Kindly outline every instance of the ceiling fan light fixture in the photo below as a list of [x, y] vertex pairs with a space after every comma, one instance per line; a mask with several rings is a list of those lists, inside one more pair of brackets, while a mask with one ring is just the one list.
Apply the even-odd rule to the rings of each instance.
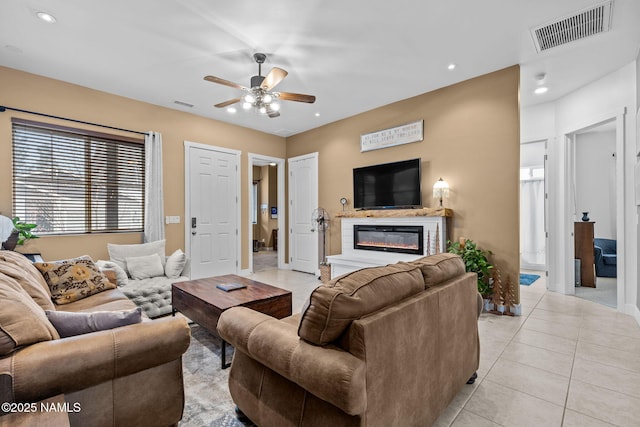
[[279, 111], [280, 109], [280, 104], [277, 102], [272, 102], [269, 106], [272, 111]]
[[252, 108], [252, 103], [248, 102], [245, 101], [242, 105], [243, 109], [246, 110], [250, 110], [248, 109]]
[[243, 98], [246, 104], [247, 103], [254, 103], [256, 99], [254, 95], [252, 94], [245, 94]]
[[270, 104], [273, 100], [273, 98], [271, 94], [267, 93], [265, 93], [262, 99], [262, 101], [266, 104]]
[[264, 114], [266, 114], [267, 110], [266, 106], [262, 105], [258, 108], [259, 113]]

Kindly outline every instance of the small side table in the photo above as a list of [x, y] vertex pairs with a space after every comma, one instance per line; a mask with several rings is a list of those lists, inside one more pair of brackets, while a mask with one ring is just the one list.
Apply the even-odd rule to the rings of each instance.
[[34, 262], [44, 262], [44, 261], [40, 253], [22, 253], [22, 255], [23, 255], [31, 261]]

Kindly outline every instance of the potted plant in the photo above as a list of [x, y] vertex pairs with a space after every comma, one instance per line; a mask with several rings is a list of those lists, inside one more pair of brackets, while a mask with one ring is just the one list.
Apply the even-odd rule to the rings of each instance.
[[13, 230], [11, 234], [7, 240], [2, 244], [3, 248], [7, 250], [14, 250], [17, 245], [23, 245], [27, 240], [32, 239], [38, 238], [40, 236], [35, 235], [32, 230], [37, 227], [37, 224], [22, 222], [19, 217], [12, 218], [13, 226]]
[[448, 252], [456, 254], [460, 256], [465, 264], [466, 272], [477, 272], [478, 280], [478, 291], [485, 300], [492, 294], [492, 289], [491, 270], [494, 266], [488, 261], [488, 257], [493, 252], [480, 249], [474, 241], [470, 240], [465, 241], [453, 243], [448, 240]]

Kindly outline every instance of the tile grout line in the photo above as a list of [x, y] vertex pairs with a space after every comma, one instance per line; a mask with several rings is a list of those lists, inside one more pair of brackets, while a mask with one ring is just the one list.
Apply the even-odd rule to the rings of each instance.
[[[491, 365], [487, 371], [487, 373], [480, 381], [475, 389], [473, 390], [456, 416], [449, 425], [450, 427], [460, 415], [461, 411], [466, 409], [467, 405], [473, 396], [486, 378], [488, 374], [502, 356], [504, 352], [508, 345], [512, 342], [514, 338], [517, 334], [522, 328], [529, 318], [534, 309], [535, 309], [542, 299], [547, 293], [549, 291], [545, 290], [540, 297], [531, 310], [531, 312], [525, 316], [525, 319], [515, 331], [493, 363]], [[487, 418], [474, 412], [468, 409], [467, 410], [475, 415], [485, 419]], [[501, 426], [503, 425], [493, 420], [488, 420]]]

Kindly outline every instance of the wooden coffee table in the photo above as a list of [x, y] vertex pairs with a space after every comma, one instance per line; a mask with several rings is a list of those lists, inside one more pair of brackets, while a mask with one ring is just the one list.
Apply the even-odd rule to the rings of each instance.
[[[247, 307], [279, 319], [292, 315], [292, 292], [236, 275], [224, 275], [213, 277], [172, 283], [172, 296], [173, 316], [178, 311], [213, 334], [219, 337], [217, 330], [217, 325], [220, 315], [227, 309], [240, 306]], [[246, 285], [246, 288], [229, 291], [218, 289], [215, 285], [237, 283]], [[221, 360], [223, 370], [231, 365], [226, 363], [226, 342], [222, 339]]]

